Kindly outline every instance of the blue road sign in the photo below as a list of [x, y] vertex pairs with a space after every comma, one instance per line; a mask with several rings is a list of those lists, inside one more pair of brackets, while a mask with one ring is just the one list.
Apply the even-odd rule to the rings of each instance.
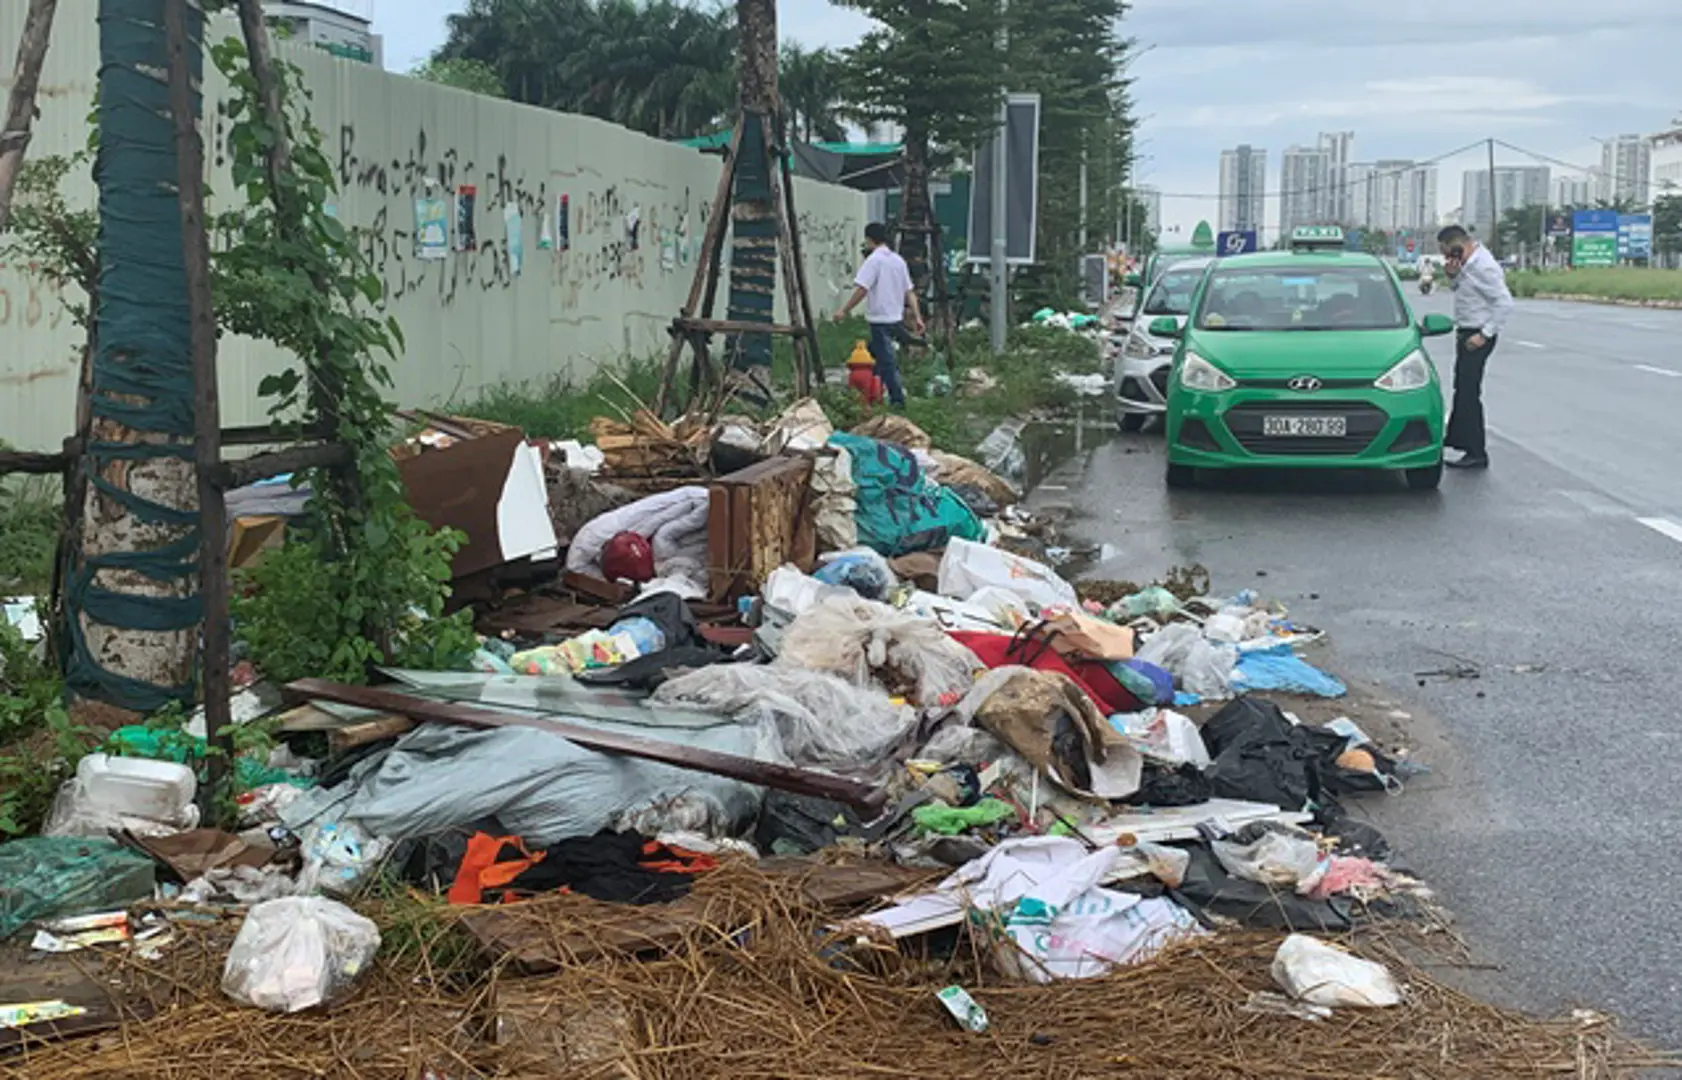
[[1259, 249], [1259, 238], [1257, 230], [1249, 230], [1235, 231], [1223, 231], [1218, 234], [1216, 251], [1219, 255], [1226, 256], [1254, 252]]

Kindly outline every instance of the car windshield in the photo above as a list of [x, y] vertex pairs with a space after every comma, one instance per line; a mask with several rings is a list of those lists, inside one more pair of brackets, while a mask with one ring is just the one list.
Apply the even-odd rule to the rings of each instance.
[[1204, 269], [1199, 267], [1194, 269], [1172, 269], [1162, 276], [1151, 291], [1143, 307], [1143, 314], [1149, 316], [1189, 316], [1197, 284], [1203, 277]]
[[1328, 331], [1401, 329], [1408, 325], [1406, 309], [1391, 278], [1382, 267], [1277, 266], [1218, 270], [1210, 275], [1195, 324], [1204, 330]]

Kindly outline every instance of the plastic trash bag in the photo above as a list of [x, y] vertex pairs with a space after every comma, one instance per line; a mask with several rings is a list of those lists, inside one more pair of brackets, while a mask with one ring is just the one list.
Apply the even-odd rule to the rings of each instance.
[[1271, 965], [1271, 974], [1277, 984], [1294, 998], [1312, 1004], [1327, 1007], [1387, 1007], [1401, 1003], [1400, 991], [1389, 971], [1382, 965], [1362, 959], [1334, 946], [1302, 934], [1291, 934], [1281, 945]]
[[655, 690], [651, 701], [735, 715], [739, 722], [766, 724], [778, 734], [784, 752], [796, 765], [851, 766], [884, 764], [892, 747], [905, 736], [917, 717], [910, 708], [896, 704], [877, 688], [857, 686], [834, 674], [791, 667], [727, 664], [704, 667], [667, 681]]
[[1167, 670], [1174, 675], [1181, 688], [1204, 699], [1220, 700], [1232, 696], [1231, 683], [1232, 673], [1238, 660], [1238, 649], [1228, 645], [1217, 645], [1206, 640], [1196, 627], [1178, 622], [1165, 627], [1151, 636], [1137, 652], [1136, 658]]
[[964, 540], [953, 540], [947, 547], [939, 572], [938, 592], [964, 601], [983, 589], [994, 588], [1007, 591], [1043, 608], [1056, 607], [1079, 608], [1079, 599], [1073, 586], [1044, 565], [997, 548]]
[[956, 494], [927, 478], [910, 449], [850, 434], [836, 434], [828, 444], [846, 450], [852, 457], [852, 478], [856, 486], [856, 521], [859, 543], [890, 557], [944, 546], [953, 539], [976, 540], [985, 535], [985, 527]]
[[848, 587], [866, 599], [882, 601], [897, 583], [897, 578], [882, 555], [870, 548], [857, 548], [824, 556], [812, 577], [825, 584]]
[[336, 901], [318, 897], [288, 897], [261, 902], [250, 909], [235, 939], [224, 967], [222, 990], [240, 1003], [272, 1011], [293, 1013], [324, 1004], [332, 1004], [347, 996], [380, 947], [380, 934], [374, 923]]
[[322, 891], [333, 895], [350, 896], [370, 871], [377, 867], [390, 845], [354, 823], [341, 821], [315, 824], [309, 827], [300, 838], [304, 864], [299, 876], [303, 892]]
[[1310, 664], [1295, 654], [1288, 644], [1245, 652], [1239, 656], [1231, 678], [1231, 686], [1236, 691], [1280, 691], [1331, 698], [1340, 698], [1348, 692], [1344, 683]]
[[1175, 941], [1205, 933], [1188, 911], [1166, 898], [1149, 899], [1099, 886], [1125, 856], [1122, 849], [1111, 847], [1100, 850], [1031, 887], [1007, 917], [1003, 931], [1008, 939], [995, 954], [996, 964], [1004, 974], [1037, 983], [1048, 983], [1056, 979], [1100, 977], [1114, 966], [1144, 962]]
[[830, 672], [864, 687], [881, 680], [890, 694], [910, 693], [921, 707], [955, 703], [972, 685], [974, 672], [983, 666], [972, 652], [948, 636], [937, 622], [851, 595], [825, 598], [795, 619], [784, 634], [776, 665]]
[[1110, 718], [1111, 724], [1131, 742], [1135, 749], [1148, 757], [1174, 765], [1189, 764], [1199, 768], [1207, 768], [1212, 761], [1196, 725], [1187, 717], [1166, 709], [1152, 709], [1137, 713], [1115, 715]]
[[1227, 838], [1211, 841], [1211, 848], [1225, 870], [1234, 876], [1267, 885], [1293, 888], [1307, 896], [1324, 873], [1328, 863], [1321, 855], [1314, 839], [1306, 833], [1286, 825], [1264, 821], [1252, 823]]

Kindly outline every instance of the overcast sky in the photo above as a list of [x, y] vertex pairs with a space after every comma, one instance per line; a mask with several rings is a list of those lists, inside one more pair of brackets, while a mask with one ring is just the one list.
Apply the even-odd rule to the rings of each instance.
[[[1682, 110], [1682, 85], [1675, 77], [1677, 44], [1682, 43], [1682, 0], [1136, 0], [1122, 28], [1142, 49], [1132, 66], [1141, 137], [1139, 179], [1164, 191], [1164, 223], [1188, 227], [1203, 217], [1214, 219], [1219, 151], [1246, 141], [1269, 151], [1269, 194], [1278, 193], [1280, 151], [1292, 144], [1312, 144], [1320, 131], [1354, 130], [1356, 160], [1432, 158], [1489, 136], [1569, 162], [1596, 167], [1601, 159], [1595, 137], [1658, 131]], [[375, 28], [386, 36], [387, 65], [401, 70], [422, 59], [444, 39], [444, 16], [465, 6], [464, 0], [378, 0]], [[782, 36], [809, 45], [847, 45], [867, 25], [860, 15], [819, 0], [779, 0]], [[1462, 169], [1483, 167], [1485, 152], [1481, 149], [1442, 162], [1439, 183], [1442, 210], [1459, 205]], [[1513, 151], [1499, 150], [1498, 164], [1533, 163]]]

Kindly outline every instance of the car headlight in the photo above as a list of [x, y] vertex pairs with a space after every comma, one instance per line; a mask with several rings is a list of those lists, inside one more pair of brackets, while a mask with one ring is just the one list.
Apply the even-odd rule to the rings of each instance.
[[1123, 353], [1128, 357], [1138, 359], [1145, 359], [1157, 355], [1159, 350], [1152, 342], [1135, 335], [1129, 337], [1124, 346]]
[[1236, 381], [1197, 354], [1189, 351], [1185, 354], [1179, 374], [1180, 385], [1188, 389], [1209, 392], [1219, 392], [1231, 389], [1237, 386]]
[[1429, 384], [1432, 370], [1430, 360], [1422, 350], [1416, 350], [1375, 381], [1374, 385], [1380, 389], [1392, 392], [1402, 392], [1422, 389]]

